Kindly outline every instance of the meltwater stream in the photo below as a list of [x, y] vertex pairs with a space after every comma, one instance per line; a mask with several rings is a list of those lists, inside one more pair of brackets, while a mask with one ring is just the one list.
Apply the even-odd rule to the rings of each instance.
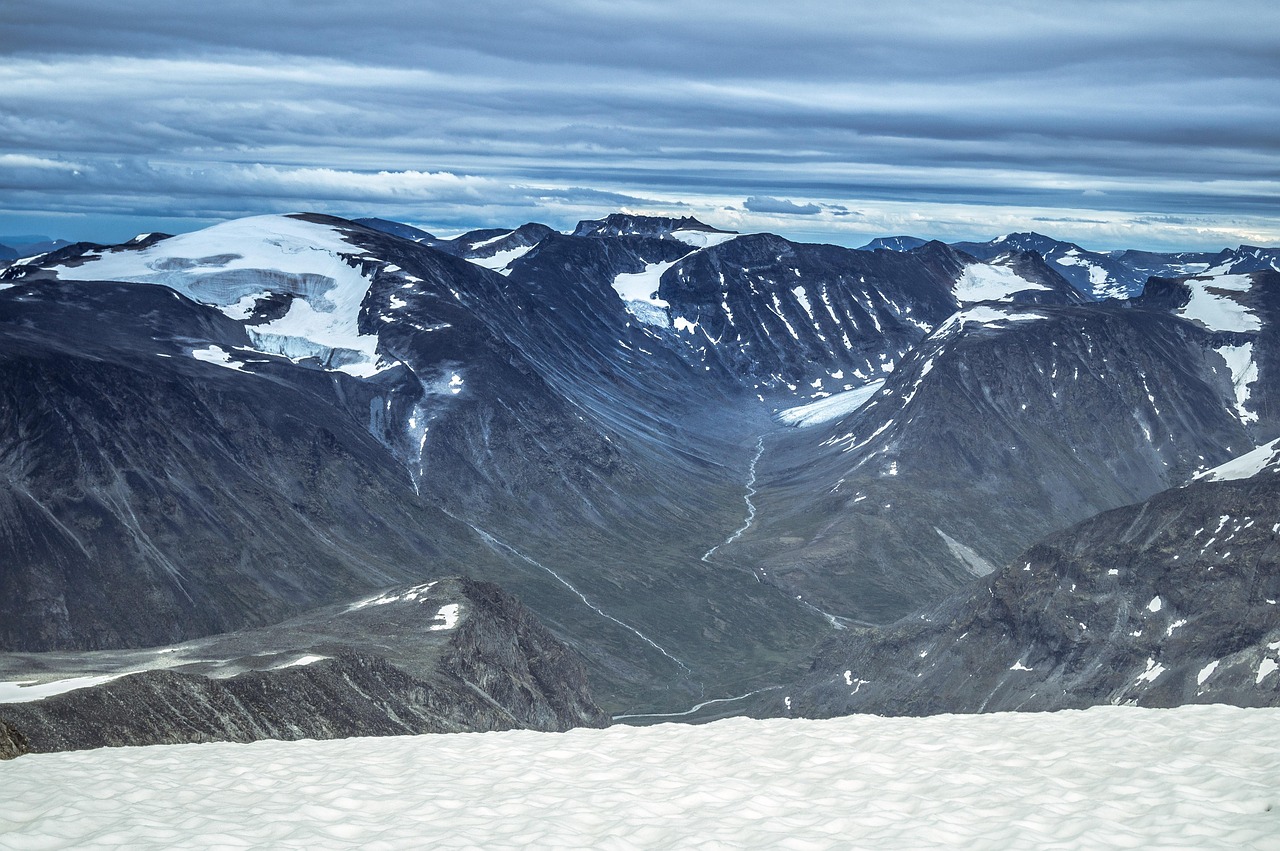
[[744, 524], [723, 541], [710, 549], [701, 557], [701, 561], [708, 562], [713, 554], [719, 549], [732, 543], [751, 527], [756, 515], [756, 507], [752, 499], [756, 493], [757, 465], [764, 452], [764, 438], [762, 434], [757, 441], [756, 451], [748, 467], [748, 475], [745, 485], [744, 501], [747, 508]]

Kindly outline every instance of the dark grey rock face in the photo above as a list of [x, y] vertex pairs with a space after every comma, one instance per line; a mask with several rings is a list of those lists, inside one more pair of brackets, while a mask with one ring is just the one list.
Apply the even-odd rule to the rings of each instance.
[[834, 392], [879, 377], [956, 309], [953, 286], [965, 260], [938, 242], [909, 253], [864, 252], [827, 245], [800, 245], [769, 234], [746, 235], [690, 255], [663, 274], [658, 296], [669, 303], [671, 315], [683, 319], [681, 338], [703, 364], [726, 371], [753, 394], [789, 396], [802, 386]]
[[1080, 708], [1109, 702], [1157, 707], [1218, 702], [1247, 706], [1280, 706], [1280, 474], [1266, 473], [1244, 481], [1197, 483], [1161, 493], [1146, 502], [1104, 513], [1041, 541], [996, 574], [947, 601], [883, 628], [856, 630], [823, 648], [807, 676], [786, 690], [793, 714], [820, 717], [857, 712], [912, 715], [937, 713]]
[[244, 342], [242, 329], [219, 314], [156, 286], [67, 282], [9, 289], [0, 305], [5, 331], [0, 338], [0, 468], [8, 485], [0, 493], [0, 647], [9, 650], [88, 649], [162, 644], [271, 622], [360, 591], [429, 575], [436, 558], [457, 569], [473, 558], [483, 565], [487, 554], [469, 530], [417, 499], [402, 467], [342, 405], [343, 395], [361, 392], [358, 382], [296, 367], [279, 359], [253, 376], [199, 362], [187, 354], [191, 339], [233, 346]]
[[[558, 731], [578, 726], [604, 726], [609, 720], [592, 699], [581, 659], [548, 632], [525, 607], [495, 586], [463, 579], [386, 593], [379, 602], [328, 613], [320, 612], [264, 631], [224, 636], [199, 648], [202, 656], [239, 647], [272, 648], [272, 666], [222, 678], [175, 669], [138, 672], [99, 685], [31, 702], [0, 706], [0, 717], [9, 723], [12, 757], [23, 747], [34, 753], [98, 747], [212, 741], [319, 738], [519, 729]], [[321, 661], [290, 665], [304, 650], [326, 654]], [[389, 650], [398, 665], [373, 652], [375, 648]]]
[[784, 431], [770, 437], [759, 468], [758, 520], [724, 556], [755, 564], [767, 580], [835, 615], [880, 624], [900, 617], [1009, 560], [1040, 537], [1106, 509], [1129, 504], [1186, 480], [1196, 469], [1220, 463], [1253, 447], [1250, 436], [1232, 411], [1230, 376], [1212, 349], [1213, 335], [1159, 313], [1104, 306], [1038, 306], [1000, 308], [1010, 318], [994, 321], [952, 320], [909, 356], [873, 400], [855, 414], [830, 424]]
[[663, 238], [669, 238], [673, 232], [682, 230], [712, 233], [732, 233], [709, 226], [692, 217], [656, 217], [616, 213], [599, 220], [586, 220], [579, 222], [573, 233], [575, 237], [645, 236]]
[[0, 760], [10, 759], [20, 756], [29, 752], [29, 748], [24, 736], [4, 721], [0, 721]]
[[[436, 241], [423, 232], [302, 214], [352, 249], [336, 256], [368, 281], [357, 330], [375, 337], [384, 370], [362, 380], [333, 370], [341, 351], [290, 359], [250, 352], [250, 334], [332, 280], [317, 272], [232, 269], [219, 283], [255, 297], [242, 320], [154, 285], [58, 281], [56, 269], [91, 264], [83, 244], [7, 273], [0, 297], [0, 549], [0, 647], [16, 650], [135, 648], [296, 621], [306, 611], [391, 585], [459, 573], [499, 582], [585, 657], [602, 704], [619, 712], [684, 708], [711, 695], [742, 693], [801, 660], [834, 623], [887, 622], [948, 595], [1052, 531], [1102, 510], [1143, 499], [1276, 433], [1271, 280], [1259, 272], [1248, 298], [1264, 324], [1248, 335], [1221, 335], [1174, 317], [1187, 294], [1175, 282], [1126, 307], [1073, 288], [1062, 271], [1098, 259], [1037, 235], [990, 244], [990, 256], [1030, 283], [1006, 305], [984, 305], [956, 320], [956, 281], [975, 258], [936, 242], [897, 252], [800, 245], [769, 235], [733, 236], [693, 220], [619, 216], [583, 223], [572, 237], [535, 224]], [[865, 408], [824, 425], [792, 429], [770, 420], [769, 411], [889, 375]], [[656, 286], [671, 308], [632, 313], [612, 285], [620, 274], [652, 273], [655, 264], [671, 264]], [[1223, 348], [1249, 342], [1259, 370], [1244, 423]], [[232, 244], [198, 258], [168, 257], [155, 272], [177, 287], [188, 270], [242, 256]], [[512, 706], [539, 672], [534, 664], [513, 681], [474, 674]], [[236, 353], [241, 371], [196, 360], [192, 353], [213, 344]], [[424, 675], [408, 653], [373, 652], [414, 679]], [[470, 261], [517, 253], [498, 273]], [[166, 238], [155, 234], [119, 249], [128, 253]], [[359, 641], [329, 656], [368, 655]]]
[[879, 237], [872, 240], [858, 249], [864, 251], [885, 250], [902, 252], [909, 251], [922, 246], [929, 240], [912, 236], [903, 235], [892, 237]]

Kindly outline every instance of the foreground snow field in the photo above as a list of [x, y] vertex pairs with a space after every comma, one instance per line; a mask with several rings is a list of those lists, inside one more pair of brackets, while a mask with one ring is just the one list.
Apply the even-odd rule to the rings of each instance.
[[1280, 710], [1198, 706], [1164, 711], [1111, 707], [1046, 714], [1001, 714], [913, 719], [856, 716], [823, 721], [731, 719], [703, 726], [620, 727], [555, 734], [514, 732], [285, 743], [217, 744], [115, 749], [22, 757], [0, 768], [0, 847], [8, 849], [218, 847], [521, 848], [1236, 848], [1280, 848]]

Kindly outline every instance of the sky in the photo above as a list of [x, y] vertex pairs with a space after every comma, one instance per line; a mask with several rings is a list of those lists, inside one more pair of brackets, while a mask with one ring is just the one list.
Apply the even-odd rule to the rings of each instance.
[[1007, 0], [868, 2], [864, 0], [399, 0], [225, 0], [200, 5], [153, 0], [44, 0], [0, 5], [0, 232], [117, 242], [144, 231], [184, 232], [238, 216], [303, 210], [400, 220], [439, 234], [539, 220], [560, 229], [613, 211], [694, 216], [719, 227], [857, 246], [876, 236], [906, 234], [952, 241], [1033, 229], [1093, 248], [1213, 249], [1240, 244], [1280, 245], [1280, 4], [1270, 0]]

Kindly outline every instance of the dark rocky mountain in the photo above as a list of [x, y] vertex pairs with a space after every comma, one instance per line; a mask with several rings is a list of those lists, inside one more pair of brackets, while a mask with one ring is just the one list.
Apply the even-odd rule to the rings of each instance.
[[429, 232], [410, 225], [374, 217], [368, 218], [359, 218], [352, 220], [357, 224], [373, 230], [417, 242], [433, 242], [438, 239]]
[[770, 434], [757, 470], [757, 521], [721, 556], [754, 566], [761, 578], [837, 617], [883, 623], [913, 611], [922, 599], [935, 598], [1004, 563], [1041, 536], [1106, 509], [1128, 504], [1185, 481], [1195, 470], [1224, 461], [1254, 445], [1237, 414], [1229, 370], [1214, 349], [1215, 336], [1176, 317], [1115, 306], [1022, 306], [978, 304], [950, 318], [912, 352], [879, 389], [853, 398], [863, 404], [854, 412]]
[[[1280, 706], [1280, 476], [1273, 468], [1242, 480], [1204, 481], [1167, 491], [1139, 504], [1107, 512], [1040, 541], [997, 573], [936, 606], [879, 629], [852, 629], [822, 650], [808, 675], [785, 690], [791, 713], [813, 718], [858, 712], [909, 714], [1079, 708], [1111, 702], [1160, 707], [1193, 703]], [[779, 691], [768, 701], [773, 715], [786, 709]]]
[[1048, 265], [1069, 281], [1082, 294], [1092, 299], [1113, 298], [1126, 298], [1140, 293], [1149, 272], [1132, 267], [1109, 254], [1090, 251], [1070, 242], [1065, 242], [1034, 232], [1008, 234], [984, 243], [966, 242], [954, 243], [953, 247], [980, 259], [987, 260], [1011, 250], [1038, 253]]
[[1143, 295], [1132, 302], [1135, 307], [1159, 311], [1185, 319], [1207, 332], [1210, 348], [1226, 363], [1231, 379], [1234, 411], [1257, 445], [1280, 435], [1280, 384], [1275, 380], [1280, 370], [1280, 273], [1265, 271], [1173, 278], [1154, 278], [1149, 281]]
[[913, 250], [926, 244], [929, 240], [917, 237], [905, 236], [881, 237], [872, 240], [858, 249], [866, 251], [887, 250], [900, 252]]
[[[710, 428], [733, 402], [715, 378], [657, 345], [652, 330], [634, 323], [609, 283], [618, 270], [645, 266], [633, 245], [570, 237], [527, 259], [530, 275], [505, 277], [434, 249], [322, 216], [234, 223], [238, 232], [194, 235], [106, 252], [85, 245], [50, 259], [51, 270], [19, 269], [4, 292], [9, 411], [10, 533], [2, 537], [8, 650], [160, 644], [269, 622], [366, 589], [460, 572], [502, 582], [585, 655], [607, 706], [625, 708], [662, 694], [695, 696], [797, 659], [823, 628], [820, 621], [743, 571], [709, 570], [697, 557], [741, 520], [740, 495], [753, 440], [751, 416], [730, 428]], [[167, 285], [55, 280], [99, 271]], [[540, 279], [541, 261], [561, 270], [571, 255], [579, 276]], [[606, 253], [598, 268], [573, 251]], [[654, 541], [637, 565], [635, 541]]]
[[1131, 269], [1144, 280], [1153, 277], [1176, 277], [1204, 273], [1209, 269], [1215, 256], [1213, 252], [1182, 252], [1166, 253], [1131, 250], [1110, 252], [1111, 257]]
[[871, 253], [825, 245], [802, 245], [768, 234], [742, 236], [692, 254], [662, 273], [658, 296], [669, 304], [674, 328], [703, 365], [731, 373], [746, 389], [767, 398], [851, 389], [885, 374], [921, 339], [956, 310], [954, 286], [964, 267], [964, 259], [937, 243], [911, 253]]
[[680, 238], [675, 235], [680, 232], [696, 232], [712, 234], [732, 234], [736, 232], [718, 229], [699, 221], [692, 217], [659, 217], [616, 213], [599, 220], [584, 220], [579, 223], [571, 235], [580, 237], [646, 236], [660, 238]]
[[514, 230], [498, 229], [487, 229], [471, 231], [448, 240], [437, 239], [430, 245], [438, 249], [502, 273], [508, 273], [509, 265], [545, 238], [557, 232], [545, 225], [537, 223], [527, 223]]
[[1242, 274], [1260, 271], [1280, 271], [1280, 248], [1266, 248], [1242, 245], [1234, 249], [1225, 249], [1208, 261], [1210, 267], [1203, 273], [1212, 275], [1219, 274]]
[[[448, 241], [316, 215], [247, 219], [180, 236], [146, 235], [122, 246], [72, 245], [0, 275], [0, 607], [0, 646], [9, 651], [134, 650], [266, 628], [386, 587], [460, 574], [501, 584], [584, 659], [601, 706], [614, 713], [663, 712], [788, 681], [819, 639], [860, 622], [883, 624], [944, 599], [1057, 529], [1155, 494], [1276, 435], [1271, 393], [1273, 272], [1154, 281], [1140, 300], [1099, 302], [1068, 280], [1044, 243], [1005, 244], [980, 258], [934, 241], [905, 251], [858, 251], [717, 230], [694, 220], [615, 214], [562, 235], [540, 225], [472, 232]], [[417, 683], [420, 673], [357, 642], [298, 679], [297, 691], [336, 708], [339, 681], [379, 682], [388, 706], [410, 707], [373, 655]], [[225, 675], [212, 686], [167, 680], [156, 694], [229, 688]], [[10, 674], [39, 663], [24, 652]]]
[[0, 265], [7, 261], [30, 257], [46, 253], [70, 245], [67, 240], [55, 239], [42, 235], [26, 234], [28, 235], [12, 235], [0, 236]]
[[521, 729], [559, 731], [578, 726], [604, 726], [609, 718], [593, 702], [580, 658], [551, 635], [526, 608], [493, 585], [462, 579], [442, 579], [420, 586], [396, 589], [340, 607], [331, 607], [263, 629], [132, 654], [100, 653], [26, 657], [30, 663], [45, 665], [41, 678], [57, 677], [59, 668], [119, 678], [31, 702], [0, 704], [12, 740], [34, 753], [97, 747], [211, 741], [241, 741]]

